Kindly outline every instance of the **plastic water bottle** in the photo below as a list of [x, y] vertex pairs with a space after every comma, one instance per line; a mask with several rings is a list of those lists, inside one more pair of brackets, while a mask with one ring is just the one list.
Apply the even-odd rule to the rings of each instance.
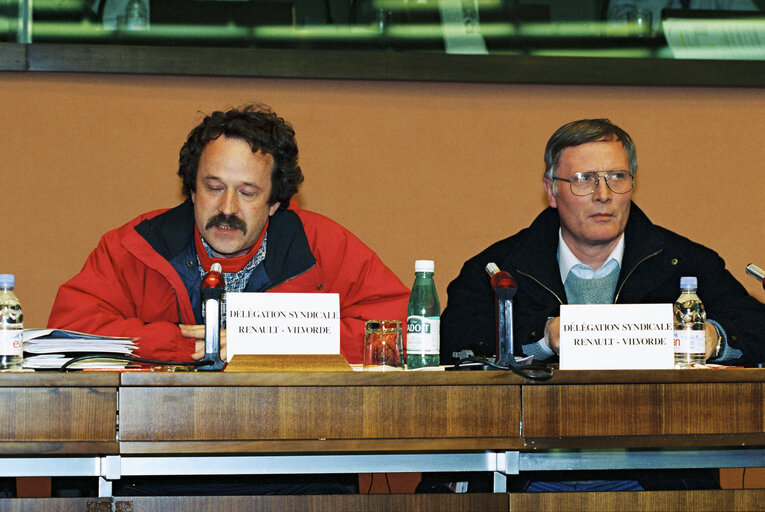
[[136, 31], [149, 29], [149, 12], [146, 5], [143, 0], [129, 0], [125, 12], [125, 29]]
[[23, 316], [20, 303], [14, 292], [15, 278], [14, 274], [0, 274], [0, 370], [18, 370], [22, 369], [23, 349]]
[[440, 362], [440, 306], [433, 277], [434, 271], [434, 262], [430, 260], [416, 260], [415, 265], [415, 280], [413, 284], [407, 311], [407, 369], [413, 369], [428, 366], [438, 366]]
[[706, 364], [705, 330], [706, 314], [702, 303], [697, 294], [697, 277], [681, 277], [680, 284], [681, 294], [674, 304], [674, 355], [675, 367], [682, 368]]

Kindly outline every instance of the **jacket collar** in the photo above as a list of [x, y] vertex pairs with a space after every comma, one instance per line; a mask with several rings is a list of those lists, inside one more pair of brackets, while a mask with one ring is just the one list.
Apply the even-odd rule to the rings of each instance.
[[[558, 234], [560, 227], [560, 220], [556, 209], [548, 207], [539, 214], [527, 230], [533, 235], [525, 238], [523, 244], [519, 246], [515, 259], [517, 272], [533, 279], [562, 299], [566, 296], [561, 278], [557, 258]], [[664, 238], [638, 206], [633, 201], [630, 206], [630, 212], [625, 231], [625, 248], [617, 290], [629, 275], [643, 260], [663, 250]]]
[[622, 274], [628, 272], [647, 257], [663, 250], [665, 241], [663, 236], [660, 232], [637, 205], [633, 202], [631, 205], [630, 213], [625, 231], [625, 250], [622, 263]]
[[526, 231], [532, 236], [524, 237], [524, 242], [518, 248], [518, 252], [516, 256], [516, 271], [536, 281], [541, 285], [547, 288], [561, 299], [565, 297], [564, 287], [561, 281], [557, 258], [558, 234], [560, 226], [559, 216], [556, 209], [548, 207], [537, 216]]
[[274, 287], [309, 270], [316, 265], [316, 260], [311, 249], [310, 244], [301, 219], [294, 210], [279, 208], [269, 221], [268, 232], [268, 243], [264, 267]]
[[193, 244], [194, 224], [193, 204], [189, 198], [181, 204], [158, 215], [140, 222], [135, 229], [152, 247], [159, 254], [165, 259], [169, 261], [188, 249], [189, 245]]

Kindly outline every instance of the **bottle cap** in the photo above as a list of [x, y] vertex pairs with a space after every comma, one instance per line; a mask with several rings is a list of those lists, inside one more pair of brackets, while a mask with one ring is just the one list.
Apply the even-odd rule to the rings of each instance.
[[697, 282], [697, 277], [693, 276], [685, 276], [680, 278], [680, 286], [681, 290], [697, 290], [698, 285]]
[[434, 260], [415, 260], [415, 272], [434, 272]]
[[210, 270], [215, 272], [222, 273], [222, 267], [220, 263], [216, 262], [214, 263], [212, 263]]
[[15, 285], [15, 274], [0, 274], [0, 288], [13, 288]]

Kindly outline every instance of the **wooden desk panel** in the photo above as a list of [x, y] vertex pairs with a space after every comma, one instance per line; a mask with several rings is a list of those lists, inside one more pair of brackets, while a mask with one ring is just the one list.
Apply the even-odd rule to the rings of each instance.
[[558, 510], [570, 512], [603, 511], [630, 511], [653, 512], [682, 511], [707, 512], [755, 512], [762, 511], [765, 497], [765, 490], [698, 490], [694, 491], [589, 492], [541, 493], [517, 493], [509, 494], [510, 505], [508, 510], [537, 511], [551, 511]]
[[729, 435], [765, 435], [765, 382], [667, 383], [657, 382], [629, 384], [577, 384], [542, 386], [525, 386], [523, 390], [523, 413], [524, 437], [648, 436]]
[[533, 383], [537, 386], [581, 384], [625, 384], [692, 383], [709, 383], [754, 382], [765, 383], [765, 370], [758, 368], [699, 368], [695, 369], [637, 370], [555, 370], [554, 376], [551, 380]]
[[[431, 438], [430, 449], [434, 448], [433, 439], [515, 438], [517, 447], [520, 442], [520, 386], [443, 385], [395, 386], [247, 386], [222, 388], [214, 386], [164, 387], [121, 387], [120, 392], [120, 439], [122, 443], [140, 442], [237, 441], [273, 441], [411, 439]], [[395, 450], [396, 443], [369, 446], [372, 451], [386, 445]], [[458, 449], [454, 442], [451, 449]]]
[[198, 374], [182, 372], [171, 374], [132, 373], [121, 376], [121, 452], [133, 454], [155, 453], [316, 452], [518, 449], [524, 445], [520, 437], [520, 378], [507, 372], [326, 372], [291, 374]]
[[[520, 385], [527, 381], [511, 372], [505, 371], [413, 371], [365, 372], [361, 371], [345, 372], [335, 372], [257, 373], [201, 372], [179, 371], [181, 372], [126, 372], [119, 375], [121, 388], [133, 386], [160, 387], [184, 386], [193, 387], [250, 387], [255, 386], [284, 387], [308, 387], [331, 386], [354, 387], [399, 387], [451, 385], [455, 386], [490, 385]], [[590, 379], [589, 374], [576, 377]], [[569, 374], [582, 372], [564, 372]], [[765, 381], [765, 371], [762, 379]]]
[[383, 510], [391, 511], [424, 512], [438, 511], [443, 512], [505, 512], [509, 510], [509, 494], [377, 494], [373, 495], [325, 495], [291, 496], [229, 496], [207, 497], [119, 497], [114, 499], [115, 510], [135, 512], [163, 512], [171, 510], [181, 510], [185, 512], [206, 512], [212, 510], [232, 512], [301, 512], [322, 511], [345, 512], [375, 512]]
[[117, 394], [116, 389], [106, 388], [1, 388], [0, 393], [0, 410], [4, 411], [0, 418], [0, 441], [115, 441]]
[[[1, 510], [4, 512], [111, 512], [115, 510], [113, 504], [114, 498], [103, 498], [89, 497], [87, 498], [3, 498]], [[117, 510], [126, 511], [131, 509], [120, 508], [118, 504]]]
[[0, 374], [0, 409], [4, 411], [0, 418], [0, 454], [36, 453], [41, 454], [113, 454], [118, 452], [116, 433], [118, 376], [51, 373], [25, 373], [15, 374]]

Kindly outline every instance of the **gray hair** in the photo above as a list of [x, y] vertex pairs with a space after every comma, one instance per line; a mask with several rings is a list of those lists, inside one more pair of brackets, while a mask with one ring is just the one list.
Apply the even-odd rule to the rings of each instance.
[[630, 136], [624, 130], [612, 123], [607, 119], [584, 119], [565, 124], [556, 131], [549, 140], [546, 147], [544, 156], [545, 164], [545, 171], [544, 176], [552, 181], [552, 191], [557, 197], [557, 181], [552, 179], [555, 175], [556, 167], [563, 152], [567, 147], [572, 147], [591, 142], [604, 141], [616, 141], [621, 142], [627, 153], [629, 164], [629, 174], [634, 177], [637, 171], [637, 154], [635, 145]]

